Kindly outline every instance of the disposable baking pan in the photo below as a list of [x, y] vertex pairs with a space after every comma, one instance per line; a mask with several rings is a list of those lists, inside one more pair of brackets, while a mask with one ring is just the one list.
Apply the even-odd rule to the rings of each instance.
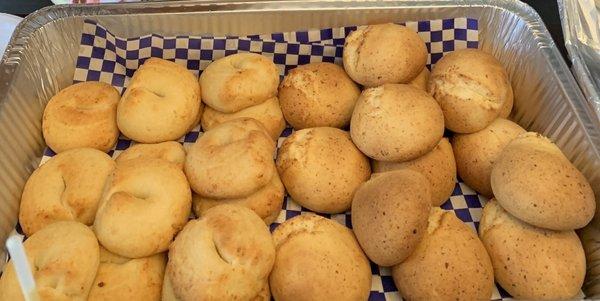
[[[540, 18], [533, 9], [517, 1], [501, 0], [495, 1], [465, 0], [459, 1], [306, 1], [215, 2], [211, 1], [193, 2], [135, 3], [85, 6], [54, 6], [39, 11], [26, 18], [16, 30], [0, 66], [0, 189], [0, 240], [4, 241], [17, 222], [20, 195], [26, 179], [38, 164], [45, 146], [41, 132], [41, 116], [46, 102], [58, 91], [72, 82], [84, 18], [99, 22], [121, 37], [132, 37], [153, 33], [167, 36], [186, 35], [244, 35], [387, 22], [398, 22], [463, 17], [479, 19], [479, 47], [492, 53], [506, 65], [515, 91], [515, 105], [511, 118], [527, 129], [540, 132], [552, 138], [571, 160], [591, 182], [597, 196], [600, 196], [600, 122], [592, 107], [585, 99]], [[600, 237], [593, 221], [584, 241], [588, 257], [588, 273], [584, 291], [588, 297], [594, 297], [598, 290], [596, 286], [600, 273], [595, 267], [600, 262], [595, 251]]]

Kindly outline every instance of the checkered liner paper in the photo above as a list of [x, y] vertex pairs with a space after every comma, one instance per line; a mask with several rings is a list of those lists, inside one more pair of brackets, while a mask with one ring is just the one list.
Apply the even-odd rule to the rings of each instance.
[[[125, 39], [114, 36], [105, 28], [93, 21], [85, 20], [74, 76], [74, 82], [87, 81], [100, 81], [112, 84], [121, 92], [125, 90], [135, 70], [149, 57], [158, 57], [173, 61], [184, 66], [197, 75], [216, 59], [239, 52], [252, 52], [264, 55], [272, 59], [277, 66], [282, 77], [296, 66], [313, 62], [329, 62], [341, 64], [344, 38], [357, 27], [332, 28], [286, 33], [275, 33], [242, 37], [187, 36], [165, 37], [155, 34]], [[478, 48], [478, 23], [476, 19], [463, 18], [411, 22], [405, 22], [406, 26], [416, 31], [425, 42], [429, 53], [428, 62], [429, 68], [445, 54], [461, 48]], [[486, 200], [461, 182], [458, 182], [449, 201], [442, 205], [442, 209], [453, 210], [461, 220], [476, 229], [481, 215], [482, 208]], [[373, 274], [370, 300], [402, 300], [393, 282], [390, 268], [383, 268], [371, 263], [372, 274]], [[272, 230], [284, 221], [309, 210], [300, 206], [287, 196], [279, 216], [271, 228]], [[130, 146], [133, 142], [121, 136], [116, 146], [108, 153], [114, 157]], [[192, 145], [201, 134], [200, 128], [197, 127], [179, 140], [185, 146]], [[351, 228], [350, 213], [330, 215], [321, 215], [332, 219]], [[509, 295], [500, 289], [494, 289], [492, 300], [506, 299]], [[288, 127], [282, 134], [278, 146], [293, 130]], [[54, 155], [51, 149], [47, 149], [42, 160], [44, 162]]]

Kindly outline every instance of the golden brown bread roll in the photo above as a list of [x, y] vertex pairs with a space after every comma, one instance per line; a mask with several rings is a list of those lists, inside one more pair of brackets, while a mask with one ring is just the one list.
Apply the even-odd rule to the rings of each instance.
[[412, 80], [408, 83], [416, 87], [425, 91], [427, 91], [427, 85], [429, 80], [430, 74], [430, 72], [428, 68], [423, 68], [423, 70]]
[[142, 158], [154, 158], [163, 159], [172, 163], [183, 169], [186, 154], [184, 148], [179, 142], [173, 141], [168, 141], [166, 142], [151, 144], [136, 144], [128, 148], [119, 155], [114, 161], [118, 164], [128, 160], [132, 160]]
[[428, 86], [428, 90], [439, 103], [444, 113], [446, 127], [454, 132], [461, 133], [472, 133], [483, 129], [499, 116], [501, 111], [506, 111], [505, 102], [512, 102], [512, 88], [505, 69], [499, 61], [490, 54], [476, 49], [463, 49], [447, 54], [440, 60], [436, 64], [432, 70]]
[[145, 257], [166, 251], [173, 238], [186, 223], [191, 210], [191, 191], [183, 171], [175, 165], [163, 159], [151, 158], [140, 158], [121, 162], [109, 177], [96, 216], [94, 224], [94, 229], [99, 241], [108, 250], [124, 257], [135, 258]]
[[206, 132], [192, 145], [188, 151], [184, 168], [186, 174], [192, 188], [195, 192], [203, 196], [213, 198], [243, 198], [257, 191], [268, 183], [272, 178], [274, 170], [273, 154], [275, 149], [275, 144], [259, 121], [249, 118], [239, 118], [221, 124]]
[[354, 192], [358, 186], [370, 177], [370, 167], [368, 159], [356, 148], [347, 132], [336, 128], [326, 127], [319, 127], [300, 130], [295, 132], [285, 140], [278, 152], [276, 164], [283, 183], [291, 197], [299, 204], [316, 212], [331, 213], [338, 213], [346, 211], [350, 208]]
[[112, 300], [140, 300], [157, 301], [161, 300], [161, 292], [162, 284], [166, 262], [166, 254], [162, 253], [156, 254], [149, 257], [134, 259], [123, 257], [110, 252], [102, 247], [100, 247], [100, 264], [87, 301]]
[[299, 66], [291, 70], [283, 80], [279, 88], [279, 97], [282, 110], [286, 120], [297, 130], [314, 127], [329, 127], [344, 128], [349, 124], [356, 101], [360, 94], [360, 89], [347, 75], [342, 67], [332, 63], [318, 62]]
[[492, 199], [484, 208], [479, 228], [481, 239], [490, 255], [493, 264], [496, 281], [515, 298], [533, 300], [550, 300], [567, 299], [575, 297], [580, 290], [584, 280], [586, 268], [584, 250], [578, 237], [574, 231], [556, 231], [548, 230], [529, 225], [512, 216], [503, 209], [500, 204]]
[[503, 149], [512, 139], [525, 132], [525, 130], [517, 124], [506, 119], [498, 118], [492, 122], [489, 126], [482, 130], [474, 133], [466, 134], [455, 134], [451, 141], [455, 156], [458, 174], [465, 183], [479, 193], [487, 197], [493, 196], [490, 179], [493, 164]]
[[[93, 232], [86, 225], [72, 221], [59, 221], [45, 227], [28, 238], [24, 243], [24, 247], [36, 285], [40, 300], [67, 300], [86, 301], [99, 265], [99, 246]], [[9, 261], [0, 279], [0, 300], [7, 301], [15, 301], [24, 300], [12, 261]]]
[[89, 225], [93, 223], [107, 177], [115, 169], [115, 163], [107, 154], [93, 148], [79, 148], [69, 150], [58, 154], [50, 159], [33, 172], [24, 187], [20, 205], [19, 218], [20, 224], [25, 234], [30, 236], [47, 225], [57, 221], [66, 220], [73, 220]]
[[271, 59], [261, 55], [253, 53], [237, 53], [216, 60], [210, 64], [200, 75], [200, 84], [202, 88], [202, 98], [204, 103], [215, 110], [225, 113], [233, 113], [261, 103], [268, 99], [276, 96], [279, 82], [279, 71]]
[[266, 225], [252, 210], [241, 206], [227, 205], [221, 205], [210, 209], [198, 219], [190, 221], [176, 238], [170, 248], [167, 272], [174, 297], [183, 300], [269, 300], [268, 290], [264, 291], [275, 257], [275, 250], [272, 238]]
[[272, 179], [263, 187], [248, 196], [235, 199], [214, 199], [201, 196], [197, 194], [193, 194], [192, 200], [193, 202], [193, 209], [197, 217], [202, 216], [207, 210], [218, 205], [224, 204], [228, 204], [244, 206], [251, 209], [269, 225], [276, 220], [281, 210], [285, 194], [285, 189], [276, 170], [273, 173]]
[[403, 262], [393, 268], [392, 273], [395, 283], [404, 299], [411, 300], [490, 300], [494, 283], [494, 275], [492, 265], [486, 250], [474, 231], [455, 216], [454, 212], [441, 210], [440, 208], [432, 208], [426, 233], [416, 250]]
[[495, 197], [504, 209], [516, 217], [532, 225], [553, 230], [569, 230], [581, 228], [590, 222], [594, 214], [596, 206], [594, 194], [587, 180], [583, 175], [565, 156], [557, 146], [548, 139], [537, 133], [529, 132], [520, 135], [509, 143], [502, 151], [495, 162], [491, 174], [491, 186]]
[[434, 99], [425, 92], [411, 85], [393, 84], [387, 84], [382, 86], [364, 90], [356, 104], [351, 121], [350, 131], [353, 141], [360, 150], [368, 156], [376, 160], [385, 161], [404, 161], [413, 159], [425, 154], [435, 147], [442, 137], [444, 130], [444, 119], [441, 109]]
[[273, 237], [277, 252], [274, 267], [269, 278], [269, 282], [274, 299], [280, 301], [292, 300], [296, 301], [313, 300], [367, 300], [370, 292], [371, 282], [371, 272], [369, 262], [363, 253], [351, 230], [331, 220], [309, 213], [300, 215], [286, 221], [277, 227], [273, 233]]
[[143, 143], [155, 143], [178, 139], [186, 133], [197, 124], [201, 102], [199, 85], [195, 75], [185, 68], [173, 62], [157, 58], [149, 58], [144, 63], [134, 74], [118, 105], [117, 114], [117, 124], [122, 133], [133, 140]]
[[408, 83], [418, 75], [425, 67], [427, 59], [427, 50], [425, 44], [416, 32], [401, 25], [388, 23], [384, 24], [371, 25], [357, 29], [346, 37], [343, 53], [344, 68], [350, 77], [355, 81], [367, 87], [373, 87], [393, 83]]
[[286, 124], [277, 97], [273, 97], [260, 104], [246, 108], [234, 113], [223, 113], [208, 107], [206, 109], [202, 121], [202, 128], [207, 131], [224, 122], [239, 118], [247, 117], [252, 118], [260, 122], [264, 127], [273, 140], [277, 140], [285, 128]]
[[379, 173], [402, 169], [408, 169], [419, 172], [425, 176], [429, 181], [431, 185], [431, 202], [432, 206], [439, 206], [446, 202], [452, 194], [456, 183], [456, 165], [452, 147], [447, 138], [442, 138], [438, 144], [429, 152], [422, 156], [412, 160], [403, 162], [379, 161], [373, 160], [373, 173]]
[[116, 121], [117, 107], [120, 96], [118, 91], [110, 85], [102, 82], [80, 82], [72, 85], [62, 90], [50, 99], [44, 110], [42, 122], [43, 135], [46, 143], [56, 153], [75, 148], [90, 147], [106, 152], [115, 145], [119, 134]]
[[414, 251], [425, 232], [427, 225], [427, 220], [431, 206], [431, 197], [428, 179], [419, 173], [408, 169], [383, 173], [362, 184], [356, 191], [352, 204], [352, 220], [353, 230], [363, 250], [372, 261], [381, 266], [390, 266], [400, 263]]

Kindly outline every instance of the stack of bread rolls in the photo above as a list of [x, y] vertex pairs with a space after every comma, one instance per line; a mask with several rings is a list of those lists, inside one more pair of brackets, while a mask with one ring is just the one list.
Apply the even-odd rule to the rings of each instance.
[[[38, 168], [30, 177], [23, 190], [19, 219], [27, 238], [25, 246], [42, 299], [112, 300], [368, 300], [371, 287], [371, 262], [391, 269], [394, 282], [403, 298], [410, 300], [490, 300], [495, 281], [517, 299], [561, 299], [574, 297], [582, 287], [586, 266], [582, 245], [574, 231], [588, 224], [596, 211], [593, 191], [585, 178], [550, 140], [507, 119], [513, 106], [513, 92], [506, 69], [490, 54], [477, 49], [458, 50], [444, 56], [430, 72], [426, 67], [427, 49], [417, 33], [399, 24], [383, 24], [361, 27], [346, 38], [342, 67], [331, 63], [312, 63], [292, 69], [279, 84], [279, 71], [270, 58], [252, 53], [239, 53], [215, 60], [198, 77], [178, 64], [157, 58], [149, 58], [135, 73], [122, 97], [111, 85], [94, 82], [77, 83], [61, 91], [49, 101], [41, 124], [45, 140], [57, 154]], [[478, 233], [451, 212], [439, 208], [452, 196], [458, 176], [481, 195], [492, 199], [485, 204]], [[305, 213], [277, 224], [286, 192], [300, 206], [320, 214], [350, 213], [353, 230], [320, 215]], [[0, 279], [0, 300], [23, 300], [11, 261]], [[115, 143], [120, 132], [137, 143], [112, 159], [106, 153]], [[187, 149], [176, 141], [201, 122], [204, 133]], [[291, 135], [277, 143], [287, 121], [294, 129]]]

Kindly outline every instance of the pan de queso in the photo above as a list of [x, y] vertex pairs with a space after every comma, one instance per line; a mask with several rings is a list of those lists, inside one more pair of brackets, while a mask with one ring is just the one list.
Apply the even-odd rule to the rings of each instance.
[[332, 63], [318, 62], [299, 66], [291, 70], [284, 78], [279, 88], [279, 97], [282, 110], [286, 120], [297, 130], [313, 127], [331, 127], [344, 128], [349, 124], [356, 101], [360, 94], [360, 89], [348, 76], [342, 67]]
[[149, 58], [144, 63], [134, 74], [118, 105], [117, 112], [117, 124], [123, 134], [133, 140], [143, 143], [155, 143], [178, 139], [185, 134], [197, 123], [201, 104], [200, 89], [195, 75], [185, 68], [173, 62], [157, 58]]
[[279, 82], [279, 71], [271, 59], [261, 55], [253, 53], [236, 53], [216, 60], [210, 64], [200, 75], [200, 84], [202, 88], [202, 99], [205, 104], [215, 110], [225, 113], [233, 113], [249, 107], [257, 105], [277, 95], [277, 89]]
[[[37, 289], [40, 300], [72, 300], [83, 301], [87, 298], [99, 265], [99, 245], [94, 234], [86, 225], [72, 221], [60, 221], [49, 225], [32, 235], [23, 243], [25, 251]], [[0, 300], [7, 301], [24, 301], [24, 299], [12, 260], [9, 260], [0, 279]]]
[[183, 172], [179, 167], [163, 159], [151, 158], [140, 158], [133, 160], [128, 160], [120, 163], [109, 177], [98, 209], [93, 227], [100, 243], [109, 251], [124, 257], [135, 258], [145, 257], [166, 251], [173, 238], [186, 223], [191, 210], [191, 193], [189, 185]]
[[287, 220], [278, 226], [272, 234], [276, 249], [276, 254], [274, 266], [269, 278], [269, 282], [273, 298], [278, 301], [343, 300], [367, 300], [370, 293], [372, 275], [369, 262], [363, 253], [351, 230], [332, 220], [310, 213], [306, 213]]
[[76, 83], [62, 90], [50, 99], [44, 110], [42, 122], [42, 131], [46, 144], [56, 153], [75, 148], [88, 147], [97, 149], [105, 152], [114, 146], [119, 135], [119, 130], [116, 122], [117, 106], [120, 96], [118, 91], [110, 85], [102, 82], [95, 82], [91, 81]]
[[170, 248], [167, 275], [172, 291], [171, 296], [183, 301], [190, 300], [270, 300], [270, 295], [267, 288], [268, 277], [275, 259], [275, 250], [273, 240], [267, 226], [252, 210], [241, 206], [229, 205], [219, 205], [208, 210], [199, 219], [190, 221], [175, 239]]
[[356, 148], [347, 132], [336, 128], [328, 127], [319, 127], [300, 130], [295, 132], [284, 141], [278, 153], [276, 164], [283, 183], [291, 197], [299, 204], [316, 212], [329, 213], [339, 213], [350, 209], [353, 195], [358, 186], [370, 177], [370, 167], [368, 159]]
[[428, 85], [429, 92], [439, 103], [444, 113], [446, 127], [455, 133], [470, 133], [478, 131], [486, 127], [501, 114], [506, 102], [512, 102], [512, 88], [505, 69], [499, 61], [490, 54], [476, 49], [463, 49], [447, 54], [434, 65]]
[[538, 133], [528, 132], [520, 135], [509, 143], [502, 151], [494, 163], [491, 174], [491, 186], [495, 197], [500, 205], [511, 214], [525, 222], [535, 226], [553, 230], [571, 230], [581, 228], [588, 224], [594, 215], [596, 206], [594, 194], [588, 181], [581, 173], [565, 156], [558, 147], [547, 138]]
[[493, 199], [484, 206], [479, 228], [480, 236], [492, 260], [496, 280], [513, 298], [532, 300], [549, 300], [570, 299], [576, 297], [583, 283], [586, 271], [586, 261], [582, 245], [576, 233], [572, 230], [564, 231], [555, 231], [543, 229], [524, 223], [507, 212]]
[[354, 81], [366, 87], [372, 87], [394, 83], [407, 83], [414, 79], [425, 67], [427, 60], [427, 50], [425, 44], [416, 32], [401, 25], [389, 23], [361, 27], [349, 34], [346, 38], [343, 50], [343, 62], [345, 70]]
[[382, 173], [361, 185], [356, 191], [352, 204], [352, 223], [354, 232], [363, 250], [372, 261], [381, 266], [390, 266], [400, 263], [414, 251], [426, 231], [428, 214], [431, 208], [431, 197], [428, 180], [420, 173], [408, 169]]
[[357, 102], [351, 119], [350, 132], [353, 141], [362, 152], [373, 159], [381, 161], [407, 161], [423, 155], [432, 150], [439, 142], [443, 135], [444, 129], [444, 119], [442, 111], [434, 99], [425, 92], [411, 85], [397, 84], [387, 84], [374, 88], [370, 88], [363, 91]]
[[416, 171], [422, 174], [429, 180], [431, 193], [431, 202], [432, 206], [439, 206], [446, 202], [452, 194], [456, 183], [456, 165], [452, 147], [447, 138], [442, 138], [438, 144], [429, 152], [422, 156], [409, 161], [402, 162], [384, 161], [372, 161], [373, 173], [379, 173], [403, 169], [408, 169]]
[[22, 194], [19, 213], [19, 222], [25, 234], [30, 236], [47, 225], [57, 221], [66, 220], [73, 220], [88, 225], [93, 224], [106, 179], [115, 167], [114, 161], [104, 152], [91, 148], [76, 148], [59, 153], [35, 170], [27, 181]]
[[460, 177], [467, 185], [486, 197], [493, 196], [490, 177], [493, 165], [500, 153], [508, 143], [519, 135], [526, 132], [522, 127], [515, 123], [506, 119], [498, 118], [488, 126], [482, 130], [468, 134], [455, 134], [451, 141], [454, 152], [458, 173]]
[[492, 264], [484, 246], [473, 229], [458, 219], [453, 211], [445, 211], [437, 207], [431, 210], [426, 232], [416, 250], [404, 261], [392, 268], [392, 275], [402, 297], [406, 300], [490, 300], [494, 284], [494, 274]]
[[250, 118], [241, 118], [225, 122], [204, 133], [188, 150], [184, 169], [192, 189], [200, 195], [211, 198], [240, 198], [248, 196], [266, 185], [272, 178], [274, 170], [274, 164], [273, 157], [276, 145], [260, 122]]

